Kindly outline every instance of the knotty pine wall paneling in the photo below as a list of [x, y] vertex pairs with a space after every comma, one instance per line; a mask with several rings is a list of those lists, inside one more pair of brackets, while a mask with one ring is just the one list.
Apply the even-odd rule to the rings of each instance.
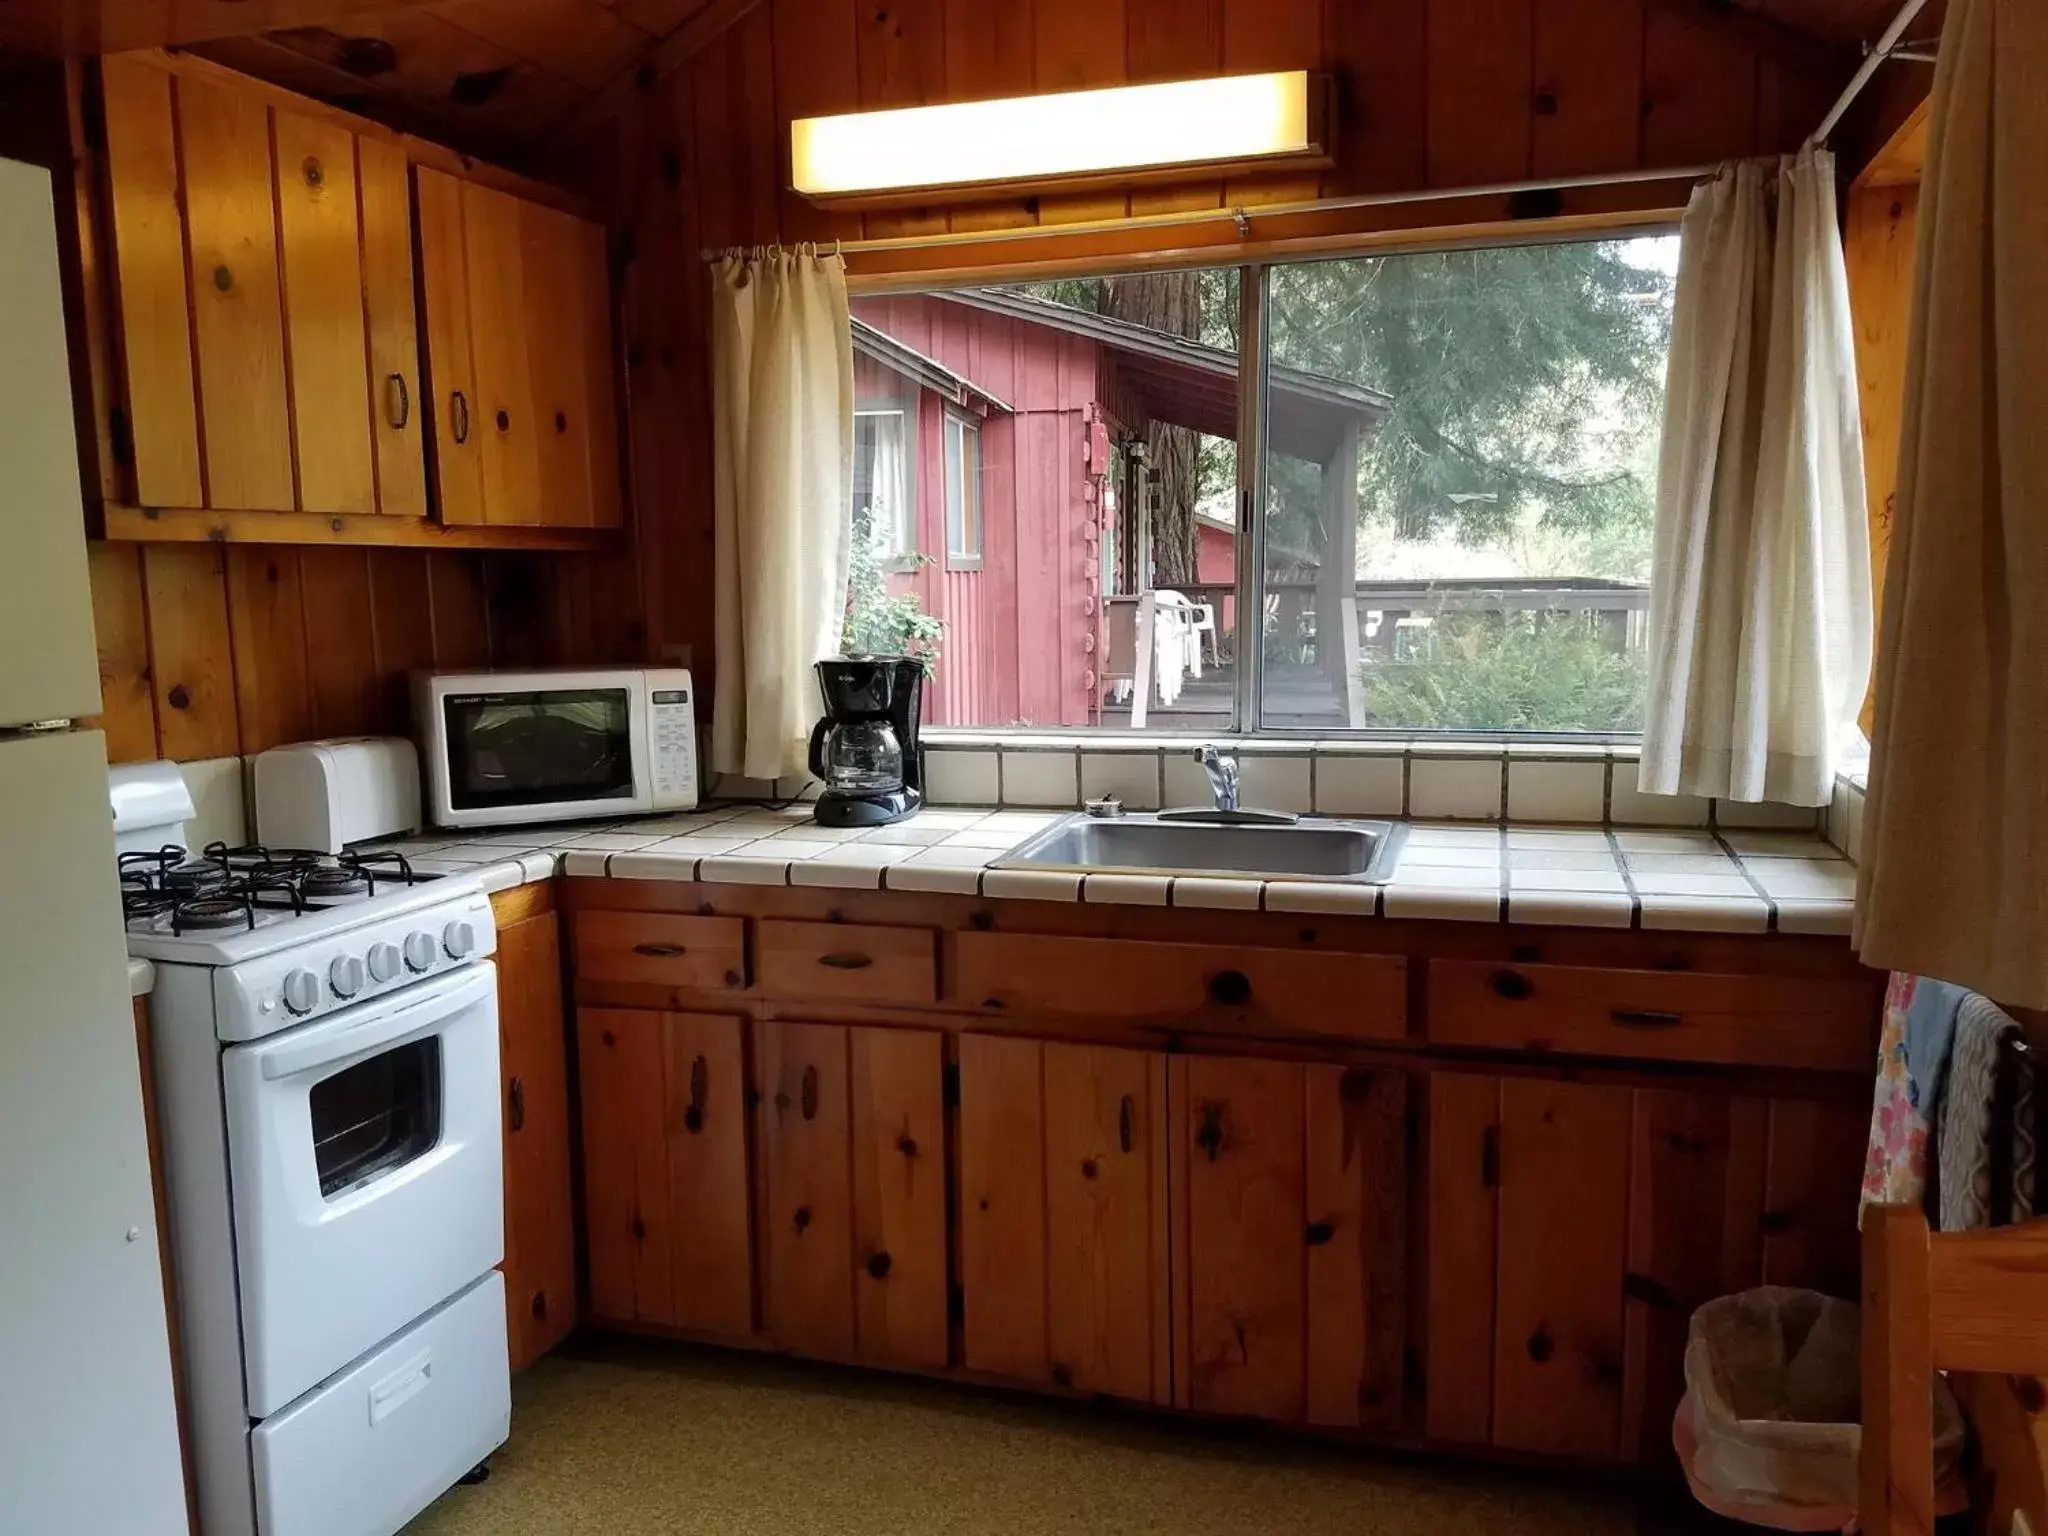
[[[765, 0], [674, 75], [636, 88], [619, 118], [609, 159], [619, 244], [631, 478], [638, 515], [635, 579], [651, 657], [687, 655], [707, 680], [712, 662], [712, 464], [706, 247], [991, 229], [1196, 207], [1256, 205], [1323, 195], [1463, 185], [1485, 180], [1700, 163], [1797, 147], [1855, 65], [1854, 54], [1786, 46], [1697, 0]], [[1334, 166], [1322, 173], [901, 210], [823, 212], [789, 192], [787, 125], [796, 116], [1285, 66], [1317, 68], [1332, 75], [1340, 104]], [[855, 276], [955, 268], [1015, 272], [1019, 264], [1133, 264], [1156, 259], [1231, 261], [1245, 254], [1229, 225], [854, 256]], [[1503, 198], [1255, 220], [1254, 247], [1504, 222], [1511, 214]], [[1682, 207], [1686, 187], [1668, 184], [1563, 192], [1560, 215], [1592, 217]]]
[[373, 548], [94, 542], [89, 550], [108, 749], [112, 761], [191, 760], [257, 752], [285, 742], [354, 733], [410, 733], [406, 674], [413, 669], [642, 660], [636, 618], [613, 605], [595, 556]]

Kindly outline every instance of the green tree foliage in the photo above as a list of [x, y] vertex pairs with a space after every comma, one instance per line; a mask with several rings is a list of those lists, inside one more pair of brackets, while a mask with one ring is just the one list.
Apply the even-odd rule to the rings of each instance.
[[[1473, 249], [1286, 265], [1274, 269], [1268, 313], [1275, 361], [1379, 389], [1392, 404], [1362, 459], [1360, 503], [1367, 516], [1391, 517], [1398, 537], [1419, 540], [1447, 530], [1471, 545], [1508, 536], [1533, 506], [1548, 524], [1565, 530], [1648, 529], [1654, 504], [1643, 448], [1659, 418], [1671, 309], [1671, 277], [1631, 260], [1622, 241]], [[1276, 475], [1276, 514], [1313, 517], [1300, 489]]]
[[1642, 730], [1647, 659], [1642, 651], [1615, 650], [1587, 616], [1521, 612], [1440, 619], [1435, 628], [1433, 653], [1430, 659], [1365, 667], [1363, 671], [1368, 718], [1375, 727], [1391, 729], [1450, 729], [1480, 731], [1631, 732]]

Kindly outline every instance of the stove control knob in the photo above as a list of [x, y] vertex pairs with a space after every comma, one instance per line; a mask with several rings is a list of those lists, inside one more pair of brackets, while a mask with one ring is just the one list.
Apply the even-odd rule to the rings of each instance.
[[442, 939], [444, 949], [450, 958], [460, 960], [471, 954], [475, 948], [475, 933], [472, 923], [462, 920], [456, 920], [446, 924]]
[[309, 1013], [317, 1006], [320, 996], [318, 979], [312, 971], [304, 969], [295, 969], [285, 977], [282, 987], [282, 993], [286, 1006], [292, 1013], [301, 1015]]
[[386, 941], [371, 945], [367, 957], [368, 972], [377, 983], [386, 983], [398, 975], [401, 965], [400, 953], [398, 947]]
[[361, 989], [364, 979], [364, 970], [362, 961], [352, 956], [340, 956], [332, 962], [328, 975], [330, 989], [339, 998], [350, 998]]
[[435, 957], [435, 943], [432, 935], [424, 931], [415, 931], [404, 940], [403, 955], [407, 967], [414, 972], [425, 972], [433, 964]]

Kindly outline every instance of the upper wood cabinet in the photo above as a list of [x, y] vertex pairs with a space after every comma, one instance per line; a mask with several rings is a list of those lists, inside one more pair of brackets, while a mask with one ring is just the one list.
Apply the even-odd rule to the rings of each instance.
[[453, 524], [582, 527], [615, 527], [622, 516], [605, 241], [602, 227], [551, 208], [423, 166], [416, 173], [435, 478], [443, 521]]
[[419, 415], [415, 301], [405, 154], [388, 141], [358, 135], [333, 115], [279, 106], [274, 95], [217, 73], [185, 73], [150, 59], [114, 55], [102, 61], [108, 194], [113, 236], [113, 281], [128, 449], [137, 501], [152, 508], [423, 516], [426, 509]]

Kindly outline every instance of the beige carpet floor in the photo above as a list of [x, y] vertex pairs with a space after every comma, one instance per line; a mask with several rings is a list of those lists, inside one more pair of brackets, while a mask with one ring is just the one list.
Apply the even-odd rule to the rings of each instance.
[[577, 1340], [515, 1381], [513, 1433], [484, 1484], [453, 1489], [408, 1528], [408, 1536], [835, 1536], [1315, 1536], [1461, 1536], [1465, 1533], [1601, 1536], [1647, 1530], [1636, 1493], [1626, 1487], [1295, 1441], [1262, 1432], [804, 1364], [640, 1341]]

